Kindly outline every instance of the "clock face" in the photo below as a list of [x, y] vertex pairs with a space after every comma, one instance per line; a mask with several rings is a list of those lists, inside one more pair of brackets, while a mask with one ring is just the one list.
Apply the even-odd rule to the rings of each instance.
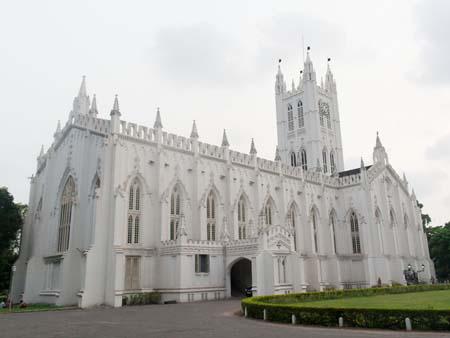
[[319, 107], [320, 113], [326, 116], [330, 116], [329, 115], [330, 112], [328, 103], [321, 101], [320, 100]]

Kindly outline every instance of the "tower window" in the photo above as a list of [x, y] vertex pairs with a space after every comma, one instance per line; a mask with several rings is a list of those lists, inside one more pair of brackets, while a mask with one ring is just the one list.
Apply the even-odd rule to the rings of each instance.
[[297, 104], [298, 110], [298, 120], [299, 128], [303, 128], [304, 126], [304, 117], [303, 106], [302, 101], [298, 101], [298, 106]]
[[334, 151], [331, 151], [330, 154], [330, 161], [331, 173], [334, 174], [336, 170], [335, 160], [334, 155]]
[[323, 172], [326, 173], [328, 172], [327, 159], [327, 150], [325, 149], [324, 148], [322, 152], [323, 160]]
[[359, 231], [359, 227], [358, 220], [356, 215], [353, 211], [350, 218], [351, 232], [352, 243], [353, 253], [356, 254], [360, 254], [361, 252], [360, 236]]
[[247, 221], [246, 212], [245, 201], [243, 196], [241, 196], [239, 201], [238, 204], [238, 238], [241, 239], [246, 239], [247, 237]]
[[175, 186], [171, 195], [170, 206], [170, 216], [169, 239], [171, 240], [175, 240], [177, 236], [177, 234], [181, 221], [181, 201], [180, 190], [178, 186]]
[[207, 216], [207, 240], [210, 241], [215, 241], [216, 239], [216, 227], [215, 198], [213, 192], [211, 191], [208, 196], [207, 201], [207, 206], [206, 210]]
[[291, 104], [289, 104], [288, 107], [288, 130], [293, 132], [294, 128], [293, 109]]
[[307, 164], [307, 157], [306, 150], [304, 149], [302, 149], [300, 153], [301, 155], [301, 162], [302, 168], [303, 170], [307, 170], [308, 169]]
[[130, 187], [129, 194], [127, 224], [127, 244], [138, 244], [140, 235], [140, 214], [141, 216], [140, 207], [140, 200], [141, 196], [140, 191], [138, 180], [134, 180]]
[[296, 166], [297, 166], [296, 156], [295, 152], [291, 152], [291, 166], [295, 167]]

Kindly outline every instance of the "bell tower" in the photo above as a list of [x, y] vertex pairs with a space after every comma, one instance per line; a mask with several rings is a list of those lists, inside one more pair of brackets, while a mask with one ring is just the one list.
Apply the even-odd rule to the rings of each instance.
[[301, 166], [305, 170], [311, 170], [320, 171], [326, 174], [333, 175], [344, 170], [343, 154], [336, 86], [330, 67], [330, 58], [328, 62], [325, 83], [317, 84], [316, 73], [310, 57], [310, 49], [309, 46], [299, 81], [298, 86], [292, 80], [292, 89], [287, 91], [283, 74], [279, 64], [275, 85], [275, 94], [278, 142], [279, 153], [282, 161], [293, 166]]

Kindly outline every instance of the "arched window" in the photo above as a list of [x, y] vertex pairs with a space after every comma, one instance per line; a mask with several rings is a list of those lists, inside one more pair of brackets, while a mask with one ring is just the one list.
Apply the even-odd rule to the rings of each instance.
[[406, 230], [408, 227], [408, 217], [405, 212], [404, 217], [404, 226]]
[[216, 204], [214, 195], [212, 191], [208, 194], [206, 210], [207, 218], [207, 240], [210, 241], [215, 241], [216, 239]]
[[129, 190], [129, 194], [127, 222], [127, 244], [138, 244], [140, 239], [140, 218], [141, 214], [140, 207], [141, 195], [140, 190], [139, 183], [136, 178], [130, 186]]
[[297, 165], [296, 156], [295, 152], [291, 152], [291, 166], [295, 167]]
[[181, 221], [181, 201], [180, 190], [178, 186], [175, 186], [173, 190], [171, 195], [170, 206], [170, 212], [169, 239], [171, 240], [175, 240], [177, 236], [178, 231]]
[[323, 162], [323, 172], [326, 173], [328, 172], [327, 157], [327, 150], [324, 148], [322, 152]]
[[247, 215], [245, 201], [243, 196], [241, 196], [238, 203], [238, 238], [241, 239], [246, 239], [247, 237]]
[[297, 247], [296, 228], [296, 217], [295, 206], [293, 205], [290, 206], [288, 213], [288, 226], [290, 226], [293, 230], [294, 248], [295, 251], [297, 251]]
[[332, 210], [330, 214], [330, 228], [332, 243], [332, 250], [335, 255], [337, 252], [336, 233], [336, 214], [334, 210]]
[[265, 225], [272, 225], [273, 217], [273, 209], [272, 205], [271, 200], [268, 200], [264, 208], [264, 219]]
[[314, 247], [313, 249], [315, 253], [318, 253], [318, 222], [317, 215], [315, 209], [313, 209], [312, 212], [312, 223], [313, 237], [313, 241]]
[[378, 208], [377, 208], [375, 212], [375, 219], [377, 227], [378, 234], [380, 245], [380, 252], [383, 253], [384, 253], [383, 234], [382, 224], [382, 220], [381, 213]]
[[288, 104], [288, 129], [289, 131], [293, 131], [294, 129], [294, 122], [293, 113], [293, 109], [291, 104]]
[[393, 228], [396, 224], [394, 212], [391, 208], [390, 210], [390, 226]]
[[352, 212], [350, 218], [351, 233], [352, 243], [353, 253], [356, 254], [360, 254], [361, 252], [360, 236], [359, 231], [359, 226], [357, 217], [355, 213], [356, 212]]
[[58, 243], [57, 248], [58, 252], [63, 252], [67, 251], [69, 247], [70, 231], [72, 211], [75, 197], [75, 184], [73, 178], [70, 176], [65, 184], [63, 192], [61, 197], [59, 226], [58, 231]]
[[305, 149], [301, 149], [300, 153], [301, 155], [301, 162], [302, 168], [303, 170], [307, 170], [308, 166], [307, 168], [307, 156], [306, 151]]
[[298, 101], [297, 108], [298, 106], [298, 120], [299, 128], [303, 128], [304, 126], [304, 117], [303, 106], [302, 101]]
[[331, 174], [334, 174], [336, 170], [336, 166], [335, 162], [334, 151], [331, 151], [330, 154], [330, 170]]

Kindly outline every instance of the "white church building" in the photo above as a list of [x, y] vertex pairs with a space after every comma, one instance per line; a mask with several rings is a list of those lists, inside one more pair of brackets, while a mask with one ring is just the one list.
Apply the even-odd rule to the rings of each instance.
[[38, 155], [36, 172], [31, 179], [29, 207], [23, 231], [20, 254], [13, 280], [13, 295], [29, 303], [77, 304], [86, 307], [102, 304], [121, 306], [125, 295], [155, 291], [160, 292], [164, 301], [188, 302], [240, 296], [250, 286], [254, 295], [279, 294], [333, 288], [344, 289], [405, 282], [403, 272], [409, 264], [416, 270], [425, 267], [418, 277], [428, 283], [435, 273], [414, 192], [410, 193], [405, 175], [401, 178], [389, 163], [386, 151], [377, 134], [372, 164], [349, 170], [344, 170], [344, 163], [336, 85], [329, 65], [323, 85], [317, 83], [316, 74], [308, 52], [299, 83], [288, 90], [280, 67], [276, 76], [275, 93], [278, 145], [274, 161], [260, 158], [252, 139], [249, 154], [231, 150], [224, 130], [222, 145], [201, 143], [195, 122], [189, 137], [175, 135], [164, 130], [159, 109], [153, 128], [125, 121], [116, 96], [109, 118], [99, 118], [95, 94], [90, 101], [84, 78], [66, 123], [61, 127], [59, 123], [50, 147]]

